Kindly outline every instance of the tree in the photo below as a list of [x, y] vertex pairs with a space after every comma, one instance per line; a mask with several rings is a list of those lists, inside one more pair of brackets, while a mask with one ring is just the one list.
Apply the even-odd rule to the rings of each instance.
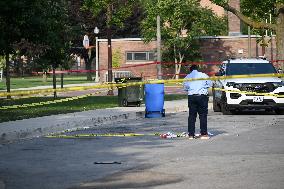
[[175, 64], [175, 70], [176, 78], [179, 78], [181, 67], [181, 63], [185, 61], [195, 60], [191, 58], [198, 57], [198, 37], [205, 35], [218, 35], [225, 31], [225, 19], [217, 16], [211, 10], [201, 7], [198, 0], [178, 0], [174, 1], [170, 0], [146, 0], [144, 4], [146, 16], [142, 23], [142, 31], [145, 41], [148, 42], [155, 38], [156, 32], [156, 17], [158, 13], [161, 16], [162, 26], [161, 30], [164, 52], [168, 53], [166, 57], [172, 56], [171, 60], [174, 60]]
[[[209, 0], [212, 2], [222, 7], [226, 10], [231, 12], [236, 15], [239, 19], [253, 28], [258, 29], [267, 29], [275, 31], [276, 33], [277, 60], [284, 60], [284, 0], [261, 0], [263, 1], [255, 0], [242, 0], [241, 2], [243, 9], [242, 13], [233, 7], [229, 5], [227, 0]], [[275, 19], [275, 22], [271, 24], [269, 23], [265, 23], [264, 17], [266, 13], [271, 13]], [[284, 64], [282, 64], [282, 68], [284, 68]]]
[[[106, 16], [104, 11], [99, 12], [95, 17], [90, 9], [82, 8], [85, 0], [70, 0], [69, 13], [69, 18], [72, 25], [76, 29], [77, 33], [77, 37], [74, 41], [74, 45], [82, 46], [82, 38], [86, 33], [89, 34], [90, 42], [95, 41], [95, 36], [93, 35], [93, 31], [96, 26], [100, 29], [100, 38], [106, 38], [107, 36], [106, 20]], [[130, 6], [132, 6], [131, 12], [129, 17], [122, 19], [123, 27], [119, 27], [116, 25], [112, 25], [112, 34], [113, 38], [137, 37], [140, 36], [140, 23], [143, 18], [143, 10], [140, 3], [136, 3]], [[118, 25], [121, 26], [121, 24]]]
[[[73, 44], [72, 53], [84, 58], [86, 66], [86, 70], [91, 70], [91, 63], [95, 55], [95, 48], [91, 49], [91, 55], [88, 59], [87, 50], [82, 47], [82, 38], [86, 33], [89, 37], [91, 45], [94, 45], [95, 40], [95, 36], [93, 32], [94, 31], [94, 27], [98, 27], [100, 29], [100, 33], [98, 34], [100, 38], [107, 38], [106, 16], [105, 11], [100, 11], [95, 17], [90, 9], [85, 8], [81, 8], [83, 5], [85, 0], [71, 0], [69, 8], [69, 18], [73, 28], [75, 28], [76, 32], [76, 36], [72, 42]], [[137, 3], [132, 5], [132, 7], [130, 16], [122, 20], [123, 24], [123, 28], [112, 24], [112, 37], [115, 38], [136, 37], [140, 36], [140, 23], [143, 17], [142, 8], [139, 3]], [[91, 74], [87, 74], [87, 79], [91, 81]]]
[[119, 68], [121, 65], [122, 58], [121, 51], [118, 47], [116, 50], [115, 48], [112, 58], [112, 63], [114, 68]]
[[24, 39], [27, 41], [37, 43], [45, 30], [42, 13], [47, 8], [43, 5], [41, 0], [26, 0], [18, 1], [2, 0], [0, 3], [0, 55], [5, 56], [6, 67], [5, 65], [6, 84], [7, 92], [10, 92], [10, 60], [9, 58], [11, 54], [15, 54], [17, 50], [15, 45], [20, 42]]
[[70, 29], [67, 23], [67, 0], [48, 0], [44, 1], [40, 0], [30, 0], [14, 1], [4, 0], [0, 2], [0, 55], [5, 55], [6, 65], [6, 80], [7, 92], [10, 92], [10, 55], [14, 55], [18, 52], [18, 55], [28, 55], [34, 59], [41, 58], [49, 60], [49, 64], [55, 69], [58, 65], [62, 65], [64, 60], [69, 52], [68, 51], [68, 47], [70, 44], [70, 40], [66, 39], [70, 36], [68, 32]]
[[[133, 7], [135, 3], [135, 0], [85, 0], [84, 7], [84, 9], [92, 10], [91, 11], [95, 17], [96, 16], [103, 12], [105, 14], [106, 18], [107, 35], [108, 43], [108, 82], [112, 82], [112, 49], [111, 44], [112, 32], [112, 28], [115, 26], [122, 28], [124, 26], [124, 22], [123, 21], [130, 16], [131, 16]], [[111, 95], [113, 94], [112, 90], [110, 90], [108, 94]]]
[[83, 36], [87, 34], [90, 40], [91, 44], [95, 41], [95, 37], [93, 31], [95, 26], [102, 28], [102, 23], [104, 22], [101, 20], [102, 16], [98, 16], [98, 19], [94, 18], [92, 14], [89, 10], [83, 10], [81, 7], [83, 6], [84, 0], [71, 0], [69, 5], [68, 8], [68, 18], [71, 25], [74, 30], [75, 35], [72, 41], [73, 46], [71, 49], [71, 53], [79, 56], [84, 59], [85, 63], [85, 69], [88, 70], [87, 75], [87, 79], [88, 81], [92, 81], [92, 62], [95, 57], [95, 52], [94, 48], [89, 49], [85, 49], [82, 45]]
[[[70, 52], [72, 37], [72, 29], [69, 22], [68, 16], [67, 1], [65, 0], [51, 0], [49, 1], [45, 1], [46, 5], [50, 8], [44, 13], [46, 13], [45, 17], [46, 31], [45, 35], [41, 38], [42, 43], [46, 45], [47, 49], [43, 55], [39, 57], [39, 61], [37, 62], [43, 63], [46, 67], [50, 66], [53, 71], [53, 89], [56, 89], [56, 77], [55, 70], [59, 67], [64, 68], [68, 68], [68, 62], [70, 62]], [[56, 97], [56, 92], [54, 92], [54, 97]]]

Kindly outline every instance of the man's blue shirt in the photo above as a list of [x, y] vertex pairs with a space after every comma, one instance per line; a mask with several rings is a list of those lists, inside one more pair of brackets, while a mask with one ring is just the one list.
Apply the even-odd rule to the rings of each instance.
[[[188, 91], [188, 95], [207, 95], [208, 93], [208, 88], [212, 87], [213, 84], [211, 80], [199, 80], [195, 81], [185, 81], [183, 84], [185, 90]], [[201, 72], [196, 71], [198, 70], [193, 70], [192, 72], [185, 77], [185, 79], [193, 79], [204, 78], [208, 78], [210, 77], [206, 74]]]

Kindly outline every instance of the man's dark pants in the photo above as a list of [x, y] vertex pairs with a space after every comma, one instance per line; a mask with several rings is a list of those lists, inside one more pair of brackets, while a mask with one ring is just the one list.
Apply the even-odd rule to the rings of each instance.
[[208, 101], [209, 97], [206, 95], [188, 95], [188, 103], [189, 111], [188, 124], [188, 128], [189, 136], [194, 136], [195, 132], [195, 123], [196, 121], [197, 113], [199, 114], [200, 124], [200, 131], [201, 135], [207, 135], [207, 123], [208, 105]]

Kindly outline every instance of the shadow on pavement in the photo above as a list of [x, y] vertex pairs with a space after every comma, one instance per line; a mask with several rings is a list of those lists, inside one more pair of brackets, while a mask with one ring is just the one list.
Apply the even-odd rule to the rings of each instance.
[[180, 176], [172, 174], [158, 172], [146, 170], [148, 169], [152, 169], [154, 167], [149, 165], [147, 169], [144, 165], [144, 167], [126, 170], [109, 175], [101, 179], [99, 179], [92, 181], [83, 183], [77, 187], [73, 187], [69, 189], [102, 189], [109, 188], [107, 189], [128, 188], [143, 188], [148, 187], [159, 186], [183, 181], [183, 178]]

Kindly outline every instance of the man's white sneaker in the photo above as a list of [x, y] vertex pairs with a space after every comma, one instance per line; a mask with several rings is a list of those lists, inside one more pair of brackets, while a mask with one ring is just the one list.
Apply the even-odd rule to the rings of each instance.
[[193, 136], [188, 136], [188, 139], [191, 140], [195, 139], [195, 137]]
[[199, 138], [204, 140], [209, 139], [211, 138], [207, 135], [200, 135], [200, 137]]

